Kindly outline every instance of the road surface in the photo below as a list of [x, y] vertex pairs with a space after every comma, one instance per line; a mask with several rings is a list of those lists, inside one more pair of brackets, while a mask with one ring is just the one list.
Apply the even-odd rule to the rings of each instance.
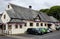
[[60, 31], [56, 31], [54, 32], [42, 35], [31, 35], [25, 34], [17, 36], [9, 36], [11, 35], [4, 36], [0, 36], [0, 39], [60, 39]]

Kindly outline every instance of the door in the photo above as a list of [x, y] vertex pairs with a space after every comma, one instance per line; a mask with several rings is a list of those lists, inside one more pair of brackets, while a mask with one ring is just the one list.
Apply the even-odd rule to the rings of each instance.
[[0, 34], [4, 33], [3, 32], [3, 25], [0, 25]]
[[4, 35], [6, 28], [7, 27], [3, 24], [1, 25], [0, 26], [0, 33], [3, 33]]

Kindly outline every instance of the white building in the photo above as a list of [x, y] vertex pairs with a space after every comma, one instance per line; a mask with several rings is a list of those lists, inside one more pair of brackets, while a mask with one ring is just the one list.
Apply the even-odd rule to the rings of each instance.
[[[10, 4], [9, 4], [7, 9], [6, 7], [6, 9], [3, 13], [1, 19], [3, 23], [3, 32], [7, 34], [18, 34], [25, 33], [25, 31], [29, 28], [46, 28], [50, 27], [55, 30], [55, 24], [53, 23], [48, 23], [48, 21], [51, 21], [49, 17], [50, 16], [48, 16], [44, 13], [36, 11], [31, 9], [32, 7], [33, 6], [29, 6], [29, 8], [25, 8], [14, 4]], [[49, 25], [48, 26], [48, 24], [49, 24]]]

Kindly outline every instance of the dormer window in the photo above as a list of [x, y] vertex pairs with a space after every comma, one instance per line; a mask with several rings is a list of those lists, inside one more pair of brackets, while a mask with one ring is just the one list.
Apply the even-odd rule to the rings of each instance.
[[4, 20], [6, 17], [6, 15], [4, 15]]
[[9, 4], [8, 7], [9, 9]]
[[40, 21], [41, 19], [38, 14], [35, 19], [34, 17], [35, 22], [36, 21]]

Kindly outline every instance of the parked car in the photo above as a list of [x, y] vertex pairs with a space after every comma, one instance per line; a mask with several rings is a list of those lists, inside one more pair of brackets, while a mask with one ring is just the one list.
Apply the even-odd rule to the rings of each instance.
[[46, 33], [46, 32], [45, 28], [36, 28], [37, 31], [38, 29], [41, 35], [42, 35]]
[[56, 30], [60, 30], [60, 26], [56, 26]]
[[48, 30], [46, 28], [42, 28], [46, 31], [45, 32], [46, 34]]
[[42, 33], [45, 34], [47, 33], [47, 29], [45, 28], [39, 28]]
[[28, 34], [37, 34], [42, 35], [48, 32], [47, 31], [45, 28], [28, 28], [27, 31]]
[[28, 34], [41, 34], [41, 33], [38, 28], [28, 28], [27, 31]]
[[53, 32], [53, 29], [49, 28], [47, 28], [47, 31], [48, 33]]

